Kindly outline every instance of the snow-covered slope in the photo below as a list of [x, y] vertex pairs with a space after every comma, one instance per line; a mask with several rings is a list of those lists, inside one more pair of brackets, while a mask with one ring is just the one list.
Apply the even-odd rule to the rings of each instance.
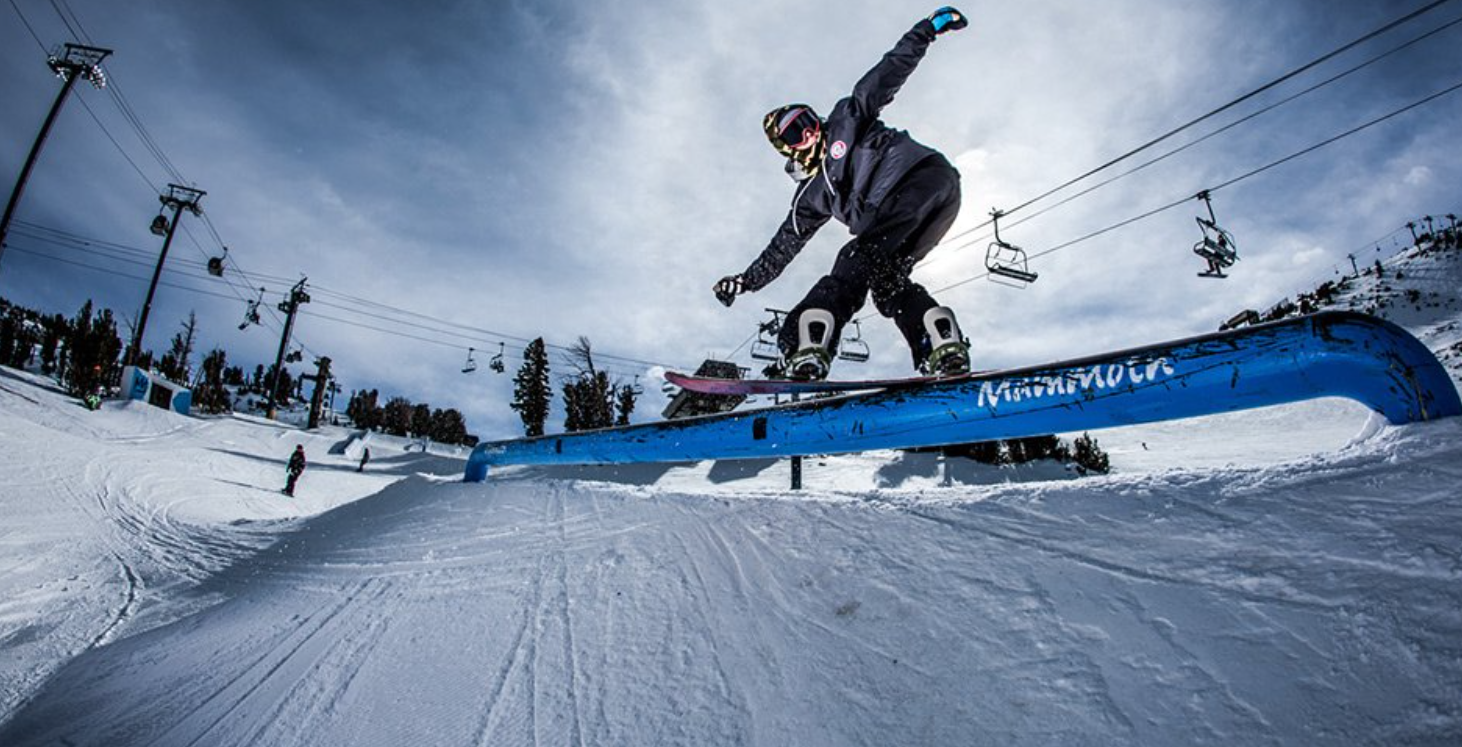
[[[0, 383], [0, 679], [0, 744], [512, 744], [1459, 744], [1462, 727], [1462, 420], [1389, 428], [1354, 403], [1336, 400], [1094, 434], [1112, 455], [1113, 475], [1076, 480], [1058, 467], [995, 469], [923, 455], [881, 453], [807, 461], [807, 491], [787, 492], [787, 465], [765, 462], [573, 469], [503, 468], [484, 484], [461, 484], [462, 460], [374, 442], [371, 469], [358, 475], [348, 431], [309, 434], [246, 417], [198, 421], [128, 404], [89, 414], [33, 377], [1, 370]], [[1436, 303], [1384, 308], [1444, 353], [1459, 342], [1456, 255], [1413, 256], [1392, 289], [1354, 284], [1347, 294], [1407, 298], [1408, 283], [1437, 282]], [[313, 462], [293, 503], [277, 493], [292, 444], [304, 442]]]

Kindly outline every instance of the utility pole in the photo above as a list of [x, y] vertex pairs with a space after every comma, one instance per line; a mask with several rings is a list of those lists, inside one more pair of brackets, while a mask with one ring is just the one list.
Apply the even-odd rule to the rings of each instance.
[[62, 54], [53, 52], [48, 59], [48, 64], [55, 73], [63, 79], [63, 84], [28, 155], [0, 222], [0, 257], [2, 257], [10, 223], [27, 181], [55, 120], [77, 78], [85, 79], [99, 89], [105, 86], [105, 76], [100, 66], [101, 61], [111, 54], [112, 50], [67, 43]]
[[173, 215], [171, 221], [162, 212], [152, 221], [151, 230], [155, 235], [166, 236], [163, 245], [139, 319], [137, 327], [126, 361], [127, 365], [136, 365], [141, 353], [150, 310], [163, 267], [180, 218], [182, 210], [186, 209], [196, 215], [201, 215], [202, 211], [198, 203], [206, 192], [192, 188], [169, 184], [169, 195], [158, 196], [164, 210], [172, 207]]
[[308, 278], [302, 278], [291, 290], [288, 296], [278, 306], [279, 310], [287, 315], [276, 359], [273, 377], [269, 385], [269, 395], [266, 413], [266, 417], [272, 420], [277, 418], [277, 394], [286, 350], [292, 334], [292, 330], [300, 304], [311, 302], [310, 296], [304, 289]]

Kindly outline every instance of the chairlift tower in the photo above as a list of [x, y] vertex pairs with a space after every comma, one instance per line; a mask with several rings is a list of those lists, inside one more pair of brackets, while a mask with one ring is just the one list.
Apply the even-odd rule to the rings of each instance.
[[34, 165], [65, 100], [78, 79], [84, 79], [99, 89], [105, 87], [105, 75], [100, 66], [101, 61], [111, 54], [113, 50], [67, 43], [63, 49], [52, 53], [47, 61], [52, 70], [63, 80], [63, 85], [50, 110], [24, 164], [0, 222], [0, 257], [2, 257], [10, 223]]
[[[163, 211], [152, 221], [151, 229], [154, 234], [164, 236], [164, 241], [139, 318], [137, 326], [126, 360], [127, 365], [135, 365], [141, 354], [147, 323], [157, 287], [182, 211], [187, 210], [195, 215], [201, 215], [202, 211], [199, 202], [206, 192], [193, 188], [170, 184], [168, 194], [159, 196]], [[168, 209], [172, 210], [171, 221], [165, 214]]]
[[297, 313], [300, 305], [311, 301], [310, 296], [305, 290], [307, 278], [302, 278], [291, 290], [288, 296], [278, 306], [279, 310], [287, 315], [274, 368], [274, 376], [269, 385], [269, 394], [266, 412], [267, 418], [272, 420], [277, 418], [277, 395], [286, 353]]

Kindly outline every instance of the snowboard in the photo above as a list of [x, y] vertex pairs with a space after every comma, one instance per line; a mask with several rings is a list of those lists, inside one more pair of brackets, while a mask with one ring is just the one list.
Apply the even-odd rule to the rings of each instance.
[[968, 378], [977, 374], [972, 373], [947, 376], [924, 376], [888, 379], [854, 380], [828, 380], [806, 381], [775, 379], [730, 379], [689, 375], [667, 370], [665, 377], [668, 382], [687, 390], [704, 394], [719, 395], [814, 394], [836, 393], [914, 387], [936, 382], [945, 382]]

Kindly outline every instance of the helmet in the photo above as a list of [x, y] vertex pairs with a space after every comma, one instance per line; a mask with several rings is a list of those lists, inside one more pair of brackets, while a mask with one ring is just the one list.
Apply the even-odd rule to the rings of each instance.
[[764, 129], [769, 140], [775, 149], [784, 156], [791, 157], [798, 152], [806, 150], [817, 143], [822, 127], [822, 121], [810, 106], [803, 104], [789, 104], [769, 112], [764, 119]]

